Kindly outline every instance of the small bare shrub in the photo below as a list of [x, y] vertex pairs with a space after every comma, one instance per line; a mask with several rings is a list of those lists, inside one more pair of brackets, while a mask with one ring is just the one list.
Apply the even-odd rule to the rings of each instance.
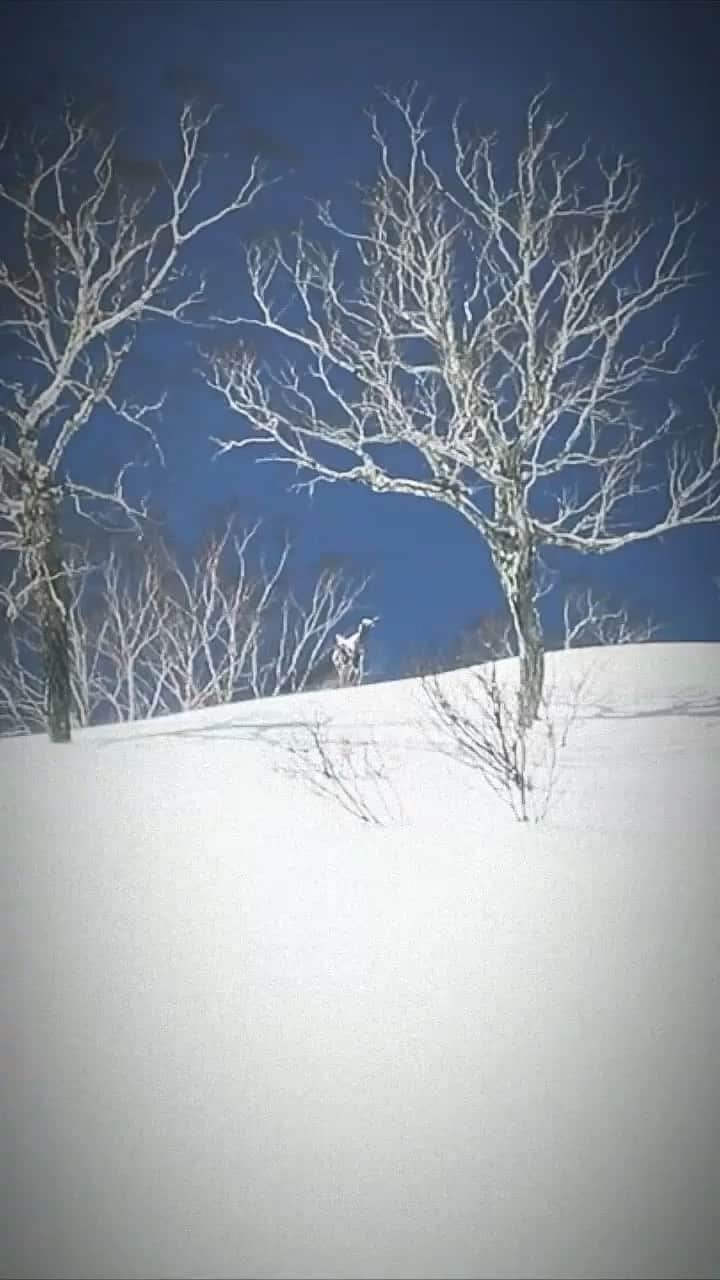
[[330, 797], [362, 822], [378, 826], [385, 825], [392, 816], [391, 793], [383, 760], [377, 745], [372, 741], [355, 742], [345, 737], [333, 737], [327, 718], [317, 716], [311, 721], [298, 727], [300, 732], [284, 747], [285, 761], [277, 766], [280, 772], [300, 780], [317, 794]]
[[432, 724], [438, 735], [435, 745], [442, 753], [478, 771], [498, 795], [510, 806], [519, 822], [539, 822], [547, 815], [557, 775], [558, 751], [566, 744], [569, 728], [577, 716], [583, 681], [574, 690], [569, 704], [561, 708], [552, 686], [546, 682], [537, 719], [528, 726], [524, 721], [518, 689], [514, 681], [500, 681], [496, 662], [492, 662], [464, 675], [457, 689], [436, 675], [425, 676], [421, 685], [430, 708]]

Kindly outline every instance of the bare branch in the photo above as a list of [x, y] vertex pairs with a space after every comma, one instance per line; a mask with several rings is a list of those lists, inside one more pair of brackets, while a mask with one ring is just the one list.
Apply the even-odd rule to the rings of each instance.
[[278, 771], [298, 780], [317, 794], [331, 798], [353, 816], [370, 825], [377, 826], [385, 825], [393, 815], [393, 797], [382, 757], [373, 741], [354, 742], [347, 738], [334, 736], [328, 720], [318, 715], [301, 729], [289, 743], [282, 745], [283, 763], [275, 764]]
[[568, 593], [563, 604], [563, 645], [566, 649], [587, 645], [598, 645], [605, 646], [647, 642], [663, 628], [651, 619], [632, 620], [627, 609], [622, 607], [613, 608], [608, 602], [598, 598], [591, 588], [583, 590], [576, 589]]
[[531, 726], [525, 725], [519, 711], [520, 700], [510, 675], [513, 664], [500, 675], [495, 662], [480, 667], [468, 676], [446, 675], [426, 675], [421, 682], [435, 732], [434, 749], [477, 771], [488, 785], [509, 805], [519, 822], [541, 822], [547, 814], [556, 782], [559, 747], [566, 745], [569, 729], [579, 713], [576, 701], [563, 710], [550, 691], [545, 691], [539, 716]]

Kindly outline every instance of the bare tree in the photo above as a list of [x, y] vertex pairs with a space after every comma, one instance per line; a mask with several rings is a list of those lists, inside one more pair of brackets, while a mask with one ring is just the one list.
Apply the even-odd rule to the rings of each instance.
[[369, 581], [367, 575], [354, 579], [337, 567], [322, 569], [306, 601], [301, 600], [298, 591], [292, 590], [285, 595], [271, 627], [258, 634], [258, 641], [252, 648], [251, 689], [254, 696], [274, 696], [281, 693], [303, 691], [328, 658], [336, 627], [354, 610]]
[[356, 742], [346, 737], [334, 735], [327, 719], [317, 714], [311, 721], [299, 727], [300, 731], [287, 742], [278, 744], [282, 753], [276, 766], [278, 772], [299, 780], [318, 795], [331, 798], [349, 813], [363, 822], [376, 826], [386, 825], [399, 808], [394, 791], [389, 782], [382, 754], [373, 740]]
[[563, 647], [567, 649], [587, 645], [605, 646], [647, 642], [662, 629], [660, 624], [654, 622], [651, 618], [633, 619], [628, 608], [614, 605], [596, 594], [592, 588], [580, 589], [574, 588], [567, 594], [563, 606]]
[[[286, 582], [292, 547], [286, 538], [273, 557], [265, 551], [250, 558], [260, 527], [259, 521], [236, 533], [232, 517], [185, 571], [178, 558], [165, 551], [144, 591], [162, 603], [163, 617], [158, 617], [155, 605], [155, 638], [148, 643], [146, 627], [138, 629], [138, 638], [144, 646], [142, 671], [146, 689], [153, 689], [143, 714], [194, 709], [246, 697], [265, 697], [303, 690], [330, 644], [334, 628], [352, 611], [369, 579], [352, 580], [339, 569], [320, 571], [307, 596]], [[127, 617], [137, 615], [137, 605], [123, 611]]]
[[10, 552], [13, 568], [2, 598], [12, 616], [34, 598], [39, 610], [47, 688], [47, 724], [52, 741], [70, 740], [71, 679], [61, 518], [66, 502], [86, 516], [111, 508], [125, 520], [136, 521], [144, 509], [127, 495], [127, 465], [120, 468], [112, 488], [106, 491], [74, 479], [68, 468], [68, 455], [76, 439], [100, 408], [146, 433], [159, 454], [159, 445], [152, 427], [152, 412], [162, 403], [134, 405], [116, 393], [117, 378], [134, 344], [139, 320], [150, 316], [185, 321], [203, 297], [204, 282], [189, 284], [183, 263], [190, 245], [215, 224], [249, 206], [265, 183], [256, 159], [239, 188], [213, 205], [207, 198], [202, 137], [213, 115], [185, 106], [179, 118], [179, 156], [171, 172], [162, 165], [152, 166], [154, 179], [147, 182], [147, 165], [142, 166], [144, 188], [125, 176], [116, 136], [103, 141], [91, 123], [66, 110], [59, 133], [33, 134], [18, 161], [19, 180], [12, 186], [0, 182], [0, 200], [6, 208], [14, 238], [8, 257], [0, 261], [0, 325], [9, 348], [4, 368], [12, 371], [0, 381], [0, 552]]
[[0, 734], [5, 735], [31, 733], [44, 728], [46, 723], [45, 704], [45, 687], [41, 659], [41, 637], [36, 638], [27, 622], [20, 633], [15, 629], [9, 629], [0, 659]]
[[134, 583], [134, 598], [111, 596], [107, 633], [102, 640], [111, 663], [122, 676], [121, 690], [129, 718], [142, 718], [231, 701], [248, 691], [250, 665], [269, 604], [289, 555], [289, 545], [283, 548], [272, 566], [263, 565], [255, 574], [248, 563], [248, 554], [259, 527], [259, 522], [237, 532], [230, 518], [219, 535], [211, 537], [186, 569], [179, 556], [161, 544]]
[[[355, 608], [368, 579], [353, 580], [338, 568], [320, 572], [305, 597], [284, 581], [292, 550], [287, 539], [274, 555], [253, 552], [262, 527], [258, 521], [238, 531], [231, 517], [220, 533], [211, 537], [187, 568], [179, 556], [160, 543], [131, 557], [113, 549], [103, 564], [94, 568], [73, 556], [66, 565], [67, 608], [66, 621], [71, 655], [72, 719], [79, 726], [106, 721], [129, 721], [229, 702], [239, 698], [269, 696], [302, 690], [331, 646], [335, 628]], [[30, 732], [45, 724], [45, 700], [42, 673], [42, 625], [32, 605], [10, 631], [4, 654], [0, 656], [0, 731]]]
[[682, 372], [693, 353], [678, 350], [678, 321], [663, 326], [662, 309], [694, 279], [689, 267], [690, 227], [697, 210], [674, 211], [664, 225], [643, 220], [637, 171], [625, 157], [591, 164], [586, 146], [564, 160], [554, 144], [563, 120], [544, 119], [541, 94], [528, 107], [525, 139], [507, 177], [504, 156], [497, 162], [492, 139], [467, 131], [458, 112], [452, 122], [448, 165], [431, 155], [427, 115], [409, 96], [386, 96], [393, 116], [387, 126], [369, 114], [380, 163], [374, 186], [362, 193], [362, 220], [354, 227], [340, 226], [327, 205], [319, 209], [316, 241], [301, 228], [289, 244], [251, 245], [245, 257], [255, 310], [227, 323], [257, 326], [298, 351], [301, 360], [268, 367], [247, 343], [208, 359], [206, 379], [248, 426], [239, 438], [217, 440], [219, 451], [271, 444], [260, 460], [290, 463], [301, 475], [294, 488], [348, 479], [379, 493], [410, 495], [447, 505], [468, 521], [487, 545], [510, 612], [520, 660], [522, 720], [529, 724], [538, 713], [544, 676], [544, 637], [534, 598], [538, 556], [544, 546], [604, 554], [676, 528], [720, 519], [720, 401], [709, 400], [714, 429], [701, 449], [679, 435], [674, 405], [652, 418], [646, 387]]

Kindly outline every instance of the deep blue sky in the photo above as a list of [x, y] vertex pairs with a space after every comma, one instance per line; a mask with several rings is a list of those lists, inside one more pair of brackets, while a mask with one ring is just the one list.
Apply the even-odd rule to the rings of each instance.
[[[238, 156], [258, 145], [278, 172], [294, 167], [294, 176], [243, 223], [215, 242], [209, 264], [216, 286], [232, 298], [235, 237], [264, 225], [292, 222], [306, 196], [341, 196], [351, 178], [369, 175], [372, 156], [363, 113], [378, 85], [398, 86], [415, 79], [436, 98], [440, 124], [463, 98], [480, 127], [515, 137], [529, 97], [550, 81], [553, 108], [570, 113], [572, 133], [637, 157], [646, 176], [647, 202], [701, 199], [712, 202], [699, 227], [696, 262], [709, 276], [683, 303], [684, 333], [705, 343], [695, 376], [720, 385], [720, 342], [716, 306], [720, 238], [718, 149], [713, 121], [720, 119], [720, 22], [714, 4], [600, 0], [263, 0], [43, 4], [29, 1], [1, 6], [5, 92], [55, 101], [62, 91], [112, 93], [112, 113], [128, 130], [129, 146], [151, 157], [167, 150], [179, 78], [186, 77], [223, 103]], [[346, 551], [377, 574], [367, 607], [383, 616], [376, 640], [375, 669], [396, 670], [419, 646], [446, 641], [468, 618], [500, 600], [485, 553], [472, 531], [449, 512], [404, 499], [376, 497], [347, 487], [320, 488], [315, 499], [285, 497], [286, 471], [254, 467], [248, 454], [239, 452], [212, 464], [207, 437], [233, 428], [233, 420], [192, 375], [192, 362], [175, 337], [164, 336], [145, 346], [142, 377], [171, 388], [164, 428], [169, 470], [158, 481], [158, 496], [176, 533], [189, 539], [212, 505], [239, 496], [255, 508], [289, 512], [298, 525], [306, 555]], [[579, 566], [591, 582], [609, 586], [668, 625], [663, 639], [720, 639], [720, 595], [710, 582], [720, 566], [718, 529], [707, 526]], [[116, 448], [98, 427], [91, 449], [112, 459]], [[577, 573], [577, 562], [566, 557], [567, 573]]]

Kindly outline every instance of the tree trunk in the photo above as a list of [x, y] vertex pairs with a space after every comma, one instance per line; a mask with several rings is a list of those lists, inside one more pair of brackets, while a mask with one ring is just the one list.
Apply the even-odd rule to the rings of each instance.
[[50, 469], [37, 459], [37, 439], [26, 433], [21, 442], [21, 486], [23, 498], [22, 523], [27, 546], [27, 570], [32, 588], [31, 598], [38, 611], [42, 642], [45, 688], [45, 708], [49, 739], [56, 743], [69, 742], [71, 737], [71, 710], [73, 699], [71, 672], [70, 636], [68, 621], [68, 594], [59, 534], [58, 504], [61, 492], [54, 484]]
[[45, 579], [39, 587], [41, 621], [46, 690], [46, 709], [48, 733], [51, 743], [71, 742], [71, 716], [72, 698], [71, 663], [65, 583], [61, 573], [62, 565], [56, 541], [54, 538], [47, 551], [45, 561]]
[[517, 644], [520, 670], [519, 713], [520, 728], [528, 729], [538, 717], [544, 682], [544, 641], [541, 623], [535, 604], [536, 551], [530, 528], [521, 518], [513, 516], [506, 527], [506, 532], [491, 550], [493, 559], [511, 616]]
[[527, 729], [538, 718], [544, 683], [544, 649], [542, 631], [532, 594], [519, 591], [508, 599], [517, 639], [520, 668], [520, 726]]

